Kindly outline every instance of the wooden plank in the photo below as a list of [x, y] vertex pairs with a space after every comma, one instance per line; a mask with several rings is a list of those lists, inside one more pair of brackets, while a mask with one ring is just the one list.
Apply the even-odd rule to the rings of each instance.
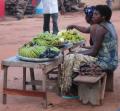
[[51, 71], [52, 70], [57, 68], [58, 66], [58, 65], [62, 64], [63, 60], [63, 57], [60, 58], [56, 61], [52, 61], [52, 63], [50, 64], [46, 64], [44, 68], [46, 73]]
[[42, 74], [43, 72], [41, 79], [42, 77], [42, 91], [46, 92], [47, 90], [47, 86], [46, 81], [47, 83], [46, 78], [46, 74], [47, 76], [46, 71], [45, 69], [42, 69]]
[[95, 83], [102, 78], [105, 74], [105, 73], [102, 74], [98, 76], [93, 76], [83, 75], [85, 76], [79, 75], [75, 78], [74, 79], [75, 82], [90, 83]]
[[26, 90], [26, 67], [23, 67], [23, 90]]
[[62, 58], [64, 57], [60, 56], [59, 58], [52, 61], [46, 62], [28, 62], [19, 60], [16, 56], [12, 56], [14, 57], [11, 57], [7, 59], [1, 61], [1, 65], [4, 66], [5, 65], [6, 66], [15, 67], [19, 67], [34, 68], [42, 68], [40, 69], [45, 68], [47, 69], [46, 73], [47, 72], [53, 69], [54, 68], [56, 68], [54, 67], [60, 64], [61, 64], [63, 59]]
[[88, 104], [89, 103], [93, 105], [100, 105], [100, 99], [101, 95], [100, 97], [101, 93], [100, 95], [101, 87], [100, 81], [96, 82], [98, 83], [93, 84], [79, 83], [78, 90], [78, 94], [80, 98], [79, 98], [82, 103], [84, 104]]
[[[31, 82], [35, 80], [34, 69], [32, 68], [30, 68], [30, 72]], [[32, 85], [32, 89], [35, 90], [36, 90], [36, 86], [34, 85]]]
[[54, 70], [49, 73], [53, 74], [58, 74], [58, 70]]
[[33, 81], [27, 81], [25, 82], [27, 86], [28, 85], [42, 85], [42, 80], [35, 80]]
[[16, 95], [27, 96], [37, 97], [41, 97], [45, 98], [46, 96], [46, 92], [30, 91], [22, 90], [15, 89], [11, 89], [7, 88], [3, 90], [3, 93], [6, 94]]

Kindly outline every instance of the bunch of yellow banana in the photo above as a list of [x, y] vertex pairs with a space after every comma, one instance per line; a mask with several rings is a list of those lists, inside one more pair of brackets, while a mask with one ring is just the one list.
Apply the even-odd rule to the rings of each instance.
[[58, 36], [59, 36], [63, 37], [65, 41], [74, 42], [72, 43], [77, 42], [78, 42], [85, 39], [77, 30], [62, 30], [64, 31], [60, 31], [58, 34]]

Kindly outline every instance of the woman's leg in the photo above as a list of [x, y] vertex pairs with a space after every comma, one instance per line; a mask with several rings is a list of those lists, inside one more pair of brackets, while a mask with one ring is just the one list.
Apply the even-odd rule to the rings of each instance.
[[60, 81], [60, 86], [62, 93], [66, 92], [70, 89], [72, 82], [72, 73], [74, 58], [74, 54], [68, 54], [70, 55], [66, 55], [64, 59], [64, 63], [62, 65], [62, 73]]
[[61, 80], [60, 83], [61, 91], [63, 92], [67, 92], [71, 90], [72, 82], [72, 80], [75, 76], [73, 72], [74, 72], [74, 68], [75, 70], [79, 70], [79, 68], [80, 64], [90, 62], [94, 61], [92, 62], [96, 61], [96, 58], [89, 56], [76, 53], [73, 54], [70, 54], [65, 56], [63, 65], [62, 70]]

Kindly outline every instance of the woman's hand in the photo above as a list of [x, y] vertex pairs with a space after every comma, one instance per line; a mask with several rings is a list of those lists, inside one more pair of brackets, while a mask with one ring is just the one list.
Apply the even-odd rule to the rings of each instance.
[[73, 29], [77, 26], [73, 25], [69, 25], [68, 27], [67, 25], [67, 30]]
[[61, 8], [60, 14], [63, 15], [64, 15], [65, 11], [65, 7], [63, 5]]

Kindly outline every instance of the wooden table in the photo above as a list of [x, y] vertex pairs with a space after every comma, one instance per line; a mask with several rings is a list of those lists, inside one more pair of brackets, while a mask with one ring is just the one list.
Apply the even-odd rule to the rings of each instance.
[[[16, 95], [30, 96], [37, 97], [43, 97], [45, 101], [45, 106], [47, 109], [47, 96], [46, 79], [46, 75], [52, 70], [56, 68], [58, 68], [58, 71], [60, 74], [61, 70], [61, 65], [63, 57], [61, 56], [58, 58], [52, 61], [46, 62], [28, 62], [19, 60], [16, 56], [12, 56], [14, 57], [11, 57], [2, 61], [1, 64], [2, 68], [4, 71], [3, 88], [3, 104], [6, 104], [7, 96], [7, 94]], [[20, 89], [16, 89], [8, 88], [7, 86], [8, 82], [7, 84], [8, 68], [10, 67], [22, 67], [23, 69], [23, 88], [21, 91]], [[41, 80], [42, 84], [42, 91], [34, 91], [26, 90], [26, 68], [29, 68], [31, 73], [30, 73], [32, 78], [31, 83], [31, 84], [33, 87], [34, 90], [35, 88], [34, 73], [33, 69], [35, 68], [42, 69], [42, 78], [41, 76], [42, 82]]]
[[[43, 97], [45, 101], [45, 106], [47, 109], [47, 96], [46, 79], [46, 75], [50, 73], [52, 71], [57, 68], [58, 69], [57, 73], [58, 71], [58, 77], [57, 81], [58, 81], [60, 76], [59, 77], [61, 70], [61, 64], [63, 63], [64, 57], [65, 53], [64, 55], [65, 50], [69, 50], [70, 51], [74, 48], [85, 44], [85, 41], [80, 41], [82, 42], [72, 45], [68, 45], [65, 47], [61, 49], [63, 55], [60, 57], [52, 61], [46, 62], [28, 62], [19, 60], [16, 56], [14, 56], [4, 60], [2, 60], [1, 64], [2, 68], [4, 71], [3, 89], [3, 104], [6, 104], [7, 96], [7, 94], [15, 95], [19, 94], [17, 95], [30, 96], [39, 97]], [[9, 67], [22, 67], [23, 69], [23, 89], [21, 90], [8, 88], [7, 86], [7, 82], [8, 70]], [[35, 68], [42, 69], [42, 81], [36, 81], [34, 75], [34, 70]], [[30, 70], [31, 81], [29, 82], [26, 81], [26, 68], [29, 68]], [[41, 84], [42, 82], [42, 91], [32, 91], [35, 90], [36, 88], [35, 84], [36, 85], [37, 85]], [[30, 91], [31, 90], [26, 90], [26, 85], [28, 84], [32, 85], [32, 89], [34, 90]], [[58, 94], [59, 92], [59, 86], [58, 88]]]

